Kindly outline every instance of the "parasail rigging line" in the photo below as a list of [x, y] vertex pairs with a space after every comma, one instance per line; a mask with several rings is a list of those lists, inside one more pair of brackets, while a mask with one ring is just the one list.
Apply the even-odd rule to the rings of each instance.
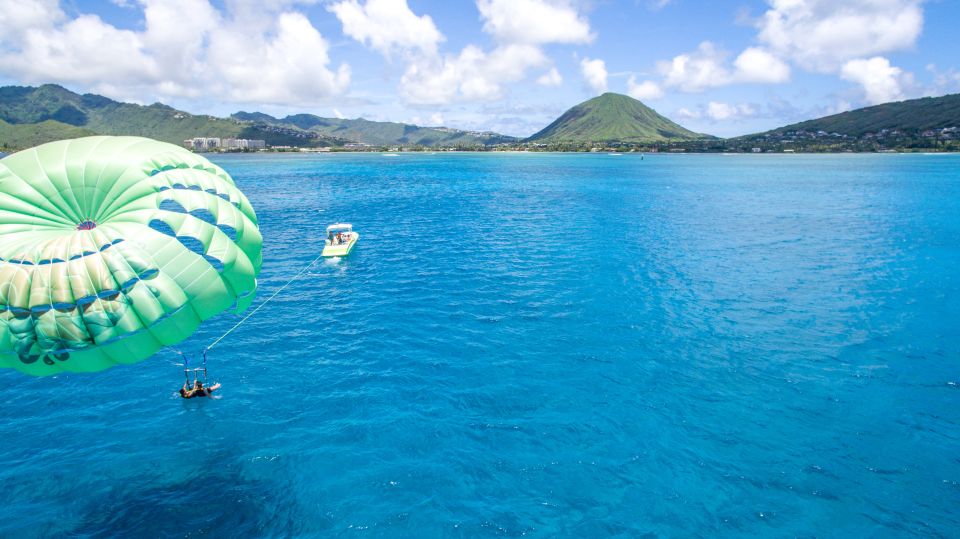
[[323, 256], [322, 253], [306, 265], [296, 274], [292, 278], [279, 288], [269, 297], [253, 310], [245, 316], [236, 324], [218, 338], [211, 344], [204, 349], [204, 354], [211, 349], [251, 317], [265, 305], [275, 298], [278, 294], [286, 288], [317, 262]]
[[190, 371], [194, 373], [194, 382], [198, 377], [199, 373], [203, 373], [204, 384], [206, 383], [207, 377], [207, 351], [205, 348], [202, 352], [202, 367], [196, 368], [190, 368], [190, 355], [174, 347], [167, 347], [168, 349], [181, 356], [183, 360], [184, 373], [186, 381], [189, 385], [190, 381], [189, 376]]

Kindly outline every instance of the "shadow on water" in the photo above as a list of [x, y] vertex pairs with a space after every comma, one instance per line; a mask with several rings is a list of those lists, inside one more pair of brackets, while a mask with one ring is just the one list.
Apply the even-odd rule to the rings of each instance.
[[210, 459], [205, 471], [177, 477], [174, 481], [150, 480], [141, 483], [131, 482], [91, 499], [77, 526], [67, 532], [64, 536], [89, 538], [112, 537], [211, 537], [218, 536], [265, 537], [281, 530], [295, 535], [321, 533], [333, 526], [329, 520], [315, 515], [308, 519], [302, 518], [302, 509], [292, 496], [286, 495], [292, 487], [280, 479], [245, 478], [242, 470], [235, 466], [224, 467], [217, 462], [229, 462], [229, 456], [224, 455], [224, 460]]

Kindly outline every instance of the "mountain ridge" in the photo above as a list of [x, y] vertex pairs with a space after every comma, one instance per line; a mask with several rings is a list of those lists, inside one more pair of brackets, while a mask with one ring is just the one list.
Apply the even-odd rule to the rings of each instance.
[[733, 138], [744, 139], [760, 137], [770, 134], [780, 134], [792, 131], [821, 131], [854, 137], [859, 137], [884, 130], [898, 130], [921, 131], [954, 127], [960, 127], [960, 94], [948, 94], [943, 96], [920, 98], [886, 103], [852, 110], [791, 124], [766, 131]]
[[517, 138], [496, 133], [471, 131], [442, 127], [428, 127], [396, 122], [381, 122], [362, 119], [330, 118], [322, 117], [307, 113], [301, 113], [278, 118], [262, 113], [248, 113], [242, 111], [231, 115], [232, 119], [249, 120], [255, 119], [269, 125], [284, 126], [292, 126], [307, 131], [373, 145], [403, 145], [408, 144], [425, 146], [491, 144], [517, 142]]
[[192, 114], [161, 103], [146, 105], [119, 102], [96, 94], [78, 94], [54, 83], [38, 86], [0, 86], [0, 143], [9, 148], [24, 148], [52, 140], [75, 137], [79, 134], [137, 135], [181, 145], [185, 139], [199, 137], [263, 139], [270, 145], [318, 147], [341, 146], [348, 143], [363, 143], [375, 146], [410, 145], [458, 145], [466, 147], [517, 141], [515, 137], [440, 127], [423, 127], [391, 122], [377, 122], [363, 119], [345, 120], [300, 114], [281, 119], [259, 112], [240, 112], [229, 118]]

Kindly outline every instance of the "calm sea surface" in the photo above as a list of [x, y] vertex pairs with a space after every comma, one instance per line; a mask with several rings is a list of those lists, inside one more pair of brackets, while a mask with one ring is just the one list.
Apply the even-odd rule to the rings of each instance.
[[[0, 379], [0, 536], [286, 537], [685, 536], [956, 537], [960, 528], [960, 156], [887, 155], [801, 156], [476, 155], [378, 155], [215, 156], [253, 201], [265, 240], [258, 304], [318, 254], [327, 223], [350, 221], [363, 236], [349, 259], [319, 263], [215, 348], [209, 359], [212, 376], [224, 383], [221, 399], [184, 401], [173, 394], [183, 379], [173, 353], [98, 374], [35, 379], [4, 370]], [[204, 325], [182, 348], [202, 348], [237, 322], [238, 316], [225, 314]]]

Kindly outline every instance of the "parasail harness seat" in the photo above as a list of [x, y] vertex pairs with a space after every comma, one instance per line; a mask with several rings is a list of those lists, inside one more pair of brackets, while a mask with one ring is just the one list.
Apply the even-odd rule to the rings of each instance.
[[190, 385], [190, 373], [193, 373], [194, 385], [202, 373], [202, 381], [205, 385], [207, 382], [207, 351], [205, 348], [202, 353], [202, 366], [191, 368], [188, 355], [180, 350], [173, 350], [183, 357], [183, 361], [185, 381]]
[[[172, 349], [177, 353], [183, 357], [184, 374], [185, 378], [184, 384], [179, 392], [180, 396], [187, 399], [197, 397], [210, 397], [214, 391], [220, 388], [220, 384], [216, 383], [211, 386], [207, 382], [208, 373], [206, 363], [207, 349], [203, 350], [202, 354], [203, 362], [202, 366], [191, 368], [188, 355], [180, 350]], [[193, 372], [193, 383], [191, 384], [190, 376]]]

